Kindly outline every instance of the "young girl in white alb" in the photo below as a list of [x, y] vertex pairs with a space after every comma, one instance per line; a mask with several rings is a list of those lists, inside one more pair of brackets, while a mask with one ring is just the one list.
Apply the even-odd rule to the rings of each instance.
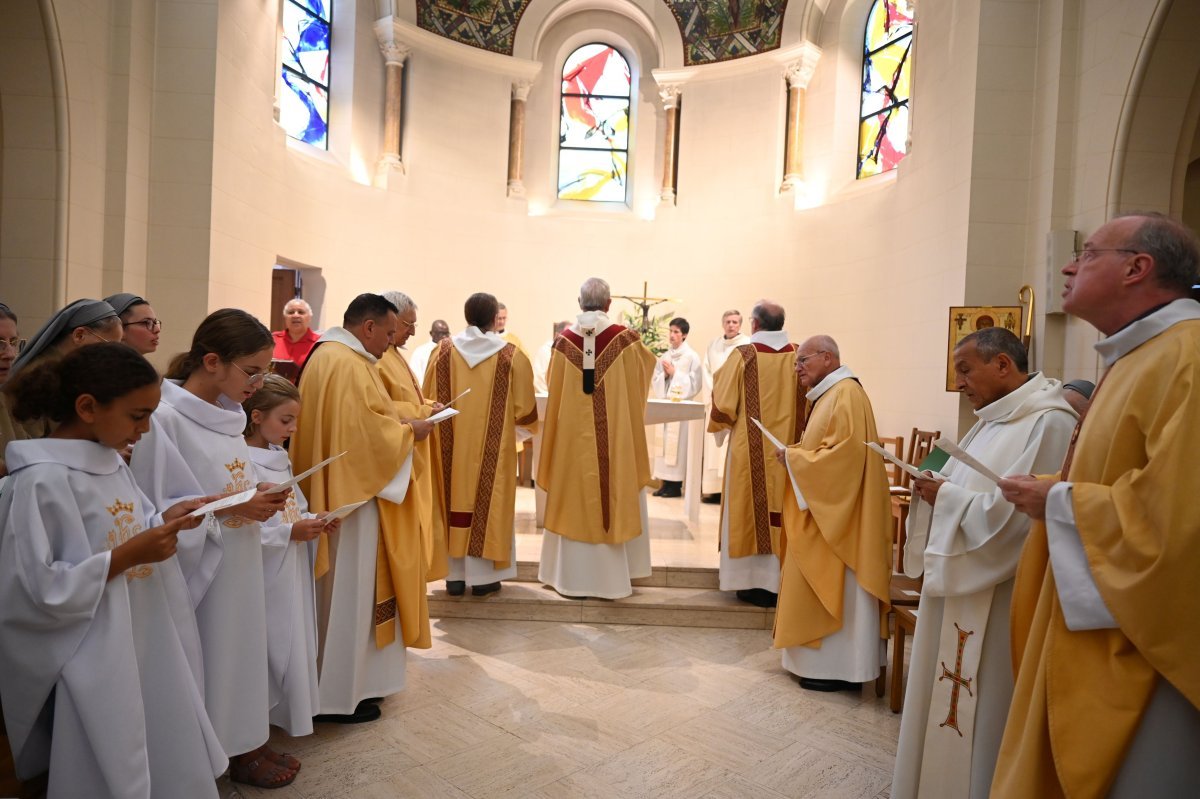
[[179, 558], [191, 595], [202, 646], [205, 703], [215, 731], [230, 759], [230, 779], [258, 787], [278, 788], [294, 780], [300, 762], [270, 749], [266, 616], [260, 524], [284, 508], [288, 493], [265, 493], [271, 487], [258, 481], [243, 435], [245, 416], [240, 403], [255, 393], [269, 369], [273, 343], [270, 333], [255, 317], [234, 308], [212, 312], [196, 330], [190, 350], [173, 358], [162, 386], [162, 401], [153, 416], [151, 428], [134, 450], [130, 465], [141, 487], [159, 507], [190, 496], [251, 492], [251, 499], [220, 512], [204, 534], [181, 540]]
[[[298, 486], [293, 489], [284, 509], [262, 524], [261, 532], [268, 627], [267, 647], [270, 682], [270, 722], [294, 737], [313, 733], [312, 717], [319, 713], [314, 567], [317, 536], [323, 531], [337, 531], [341, 519], [325, 523], [324, 514], [307, 513], [307, 501]], [[288, 453], [282, 446], [296, 431], [301, 399], [297, 387], [279, 375], [268, 375], [257, 392], [242, 403], [246, 413], [245, 440], [249, 446], [251, 459], [261, 480], [278, 484], [293, 479]]]
[[187, 589], [175, 554], [177, 539], [205, 535], [188, 514], [204, 503], [204, 497], [172, 505], [159, 514], [141, 491], [119, 452], [143, 436], [160, 399], [159, 374], [141, 355], [121, 343], [101, 343], [27, 368], [5, 387], [16, 418], [47, 417], [59, 425], [47, 439], [13, 441], [6, 449], [10, 477], [0, 496], [0, 695], [18, 776], [26, 780], [49, 769], [48, 797], [217, 797], [215, 780], [226, 768], [226, 757], [209, 721], [197, 680], [202, 668], [197, 629]]

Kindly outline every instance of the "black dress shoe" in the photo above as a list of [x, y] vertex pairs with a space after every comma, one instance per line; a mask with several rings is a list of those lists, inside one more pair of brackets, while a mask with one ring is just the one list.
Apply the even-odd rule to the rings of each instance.
[[658, 489], [652, 493], [652, 496], [660, 497], [664, 496], [664, 492], [666, 491], [667, 485], [664, 481], [664, 484]]
[[472, 586], [472, 596], [482, 596], [501, 591], [501, 583], [498, 581], [486, 584]]
[[359, 703], [359, 707], [361, 707], [365, 704], [380, 705], [385, 699], [385, 697], [370, 697], [363, 700]]
[[682, 481], [664, 481], [663, 487], [657, 495], [666, 498], [678, 498], [682, 496]]
[[761, 608], [772, 608], [777, 606], [777, 594], [760, 588], [751, 589], [737, 590], [736, 595], [739, 600], [749, 603]]
[[466, 585], [465, 581], [446, 581], [446, 593], [450, 596], [464, 596]]
[[716, 493], [714, 494], [710, 494], [702, 495], [701, 502], [705, 504], [712, 504], [719, 505], [721, 502], [721, 493]]
[[354, 713], [350, 714], [321, 714], [314, 716], [313, 721], [319, 723], [354, 724], [364, 723], [377, 720], [382, 716], [379, 706], [364, 700], [358, 704]]
[[800, 686], [804, 689], [823, 692], [834, 692], [844, 690], [852, 690], [857, 691], [861, 690], [861, 684], [835, 679], [822, 679], [799, 677]]

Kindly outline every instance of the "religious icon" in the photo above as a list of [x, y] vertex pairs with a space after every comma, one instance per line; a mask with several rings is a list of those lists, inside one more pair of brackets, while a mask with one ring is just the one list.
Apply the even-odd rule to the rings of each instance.
[[1022, 306], [954, 306], [949, 308], [946, 384], [946, 391], [956, 392], [953, 358], [953, 352], [963, 338], [972, 333], [988, 327], [1002, 326], [1015, 333], [1019, 331], [1022, 323], [1024, 310]]

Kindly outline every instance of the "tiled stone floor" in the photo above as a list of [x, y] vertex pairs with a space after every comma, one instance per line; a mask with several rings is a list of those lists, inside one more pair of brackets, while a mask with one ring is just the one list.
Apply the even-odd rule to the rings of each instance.
[[435, 621], [433, 649], [409, 651], [407, 689], [385, 701], [381, 721], [356, 727], [321, 725], [313, 736], [293, 740], [277, 734], [273, 745], [302, 758], [304, 766], [292, 787], [265, 792], [221, 782], [222, 796], [316, 799], [320, 797], [489, 799], [499, 797], [538, 799], [617, 799], [685, 797], [698, 799], [865, 798], [888, 796], [900, 720], [868, 686], [860, 693], [817, 694], [805, 691], [781, 668], [768, 631], [545, 622], [444, 619]]

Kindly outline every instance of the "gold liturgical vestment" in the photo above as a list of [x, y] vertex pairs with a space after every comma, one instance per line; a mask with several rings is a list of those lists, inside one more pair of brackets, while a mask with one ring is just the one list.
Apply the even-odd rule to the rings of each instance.
[[[399, 506], [404, 518], [404, 527], [419, 526], [427, 558], [426, 581], [443, 579], [447, 573], [445, 540], [434, 535], [434, 511], [433, 466], [431, 459], [431, 436], [413, 444], [412, 482], [404, 502]], [[418, 378], [412, 370], [403, 354], [396, 347], [390, 347], [377, 364], [383, 383], [396, 406], [397, 412], [402, 419], [427, 419], [432, 413], [432, 403], [423, 396]]]
[[1073, 485], [1071, 502], [1090, 573], [1118, 628], [1070, 631], [1066, 625], [1049, 556], [1046, 524], [1035, 521], [1018, 567], [1012, 610], [1013, 662], [1017, 669], [1014, 696], [993, 783], [992, 797], [1103, 796], [1109, 791], [1160, 679], [1166, 679], [1194, 708], [1200, 708], [1200, 592], [1196, 581], [1200, 560], [1200, 514], [1195, 505], [1200, 488], [1197, 454], [1200, 450], [1200, 319], [1176, 323], [1116, 360], [1105, 375], [1082, 424], [1065, 479]]
[[795, 346], [789, 343], [777, 350], [761, 342], [737, 346], [714, 376], [708, 433], [730, 430], [726, 490], [722, 495], [721, 513], [728, 518], [729, 556], [734, 558], [778, 553], [785, 490], [789, 490], [786, 470], [776, 462], [774, 447], [750, 419], [757, 419], [783, 443], [790, 444], [798, 440], [805, 402], [804, 395], [798, 389], [795, 367]]
[[507, 568], [513, 559], [512, 549], [517, 471], [516, 425], [535, 431], [538, 417], [534, 393], [532, 367], [526, 355], [511, 342], [472, 368], [455, 347], [452, 339], [443, 339], [431, 357], [425, 377], [425, 392], [445, 405], [468, 388], [472, 390], [453, 405], [461, 413], [437, 425], [431, 436], [435, 507], [433, 517], [435, 538], [445, 542], [449, 558], [475, 557], [493, 561], [497, 569]]
[[[401, 421], [376, 366], [349, 346], [338, 341], [319, 342], [308, 357], [299, 383], [302, 410], [291, 448], [294, 472], [299, 473], [323, 460], [344, 451], [350, 453], [306, 480], [301, 487], [313, 512], [326, 512], [348, 504], [376, 498], [401, 468], [414, 446], [412, 429]], [[396, 621], [401, 627], [403, 645], [421, 648], [431, 647], [425, 577], [427, 560], [419, 527], [404, 524], [410, 517], [399, 505], [377, 497], [379, 518], [374, 617], [372, 621], [377, 649], [396, 641]], [[329, 569], [327, 536], [320, 535], [316, 567], [318, 578]]]
[[584, 393], [582, 337], [569, 329], [555, 340], [547, 382], [548, 398], [537, 482], [548, 493], [544, 527], [572, 540], [590, 544], [623, 544], [643, 534], [639, 494], [652, 481], [644, 421], [655, 359], [635, 331], [613, 323], [597, 334], [593, 393]]
[[[840, 379], [813, 404], [800, 443], [787, 449], [788, 466], [809, 508], [800, 510], [793, 491], [786, 492], [781, 547], [782, 574], [774, 634], [775, 648], [802, 646], [820, 648], [822, 638], [842, 630], [844, 586], [848, 567], [861, 588], [887, 608], [889, 593], [892, 518], [886, 473], [881, 459], [863, 444], [878, 439], [871, 403], [855, 378]], [[881, 638], [887, 638], [885, 615], [881, 613]]]

